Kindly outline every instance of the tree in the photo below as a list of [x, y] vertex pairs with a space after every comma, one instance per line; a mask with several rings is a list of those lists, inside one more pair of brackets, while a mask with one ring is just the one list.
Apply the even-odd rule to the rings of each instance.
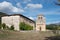
[[6, 29], [6, 24], [4, 22], [2, 25], [3, 30], [4, 29]]
[[[1, 24], [1, 17], [7, 15], [8, 15], [8, 14], [1, 12], [0, 13], [0, 30], [2, 26], [3, 25], [7, 26], [5, 24]], [[4, 27], [3, 26], [3, 28], [4, 28]]]
[[0, 30], [1, 28], [1, 23], [0, 25]]
[[56, 0], [59, 1], [54, 3], [59, 6], [60, 6], [60, 0]]
[[33, 26], [30, 25], [23, 22], [22, 21], [19, 25], [19, 29], [22, 30], [33, 30]]
[[6, 29], [9, 30], [10, 30], [9, 26], [6, 26]]
[[59, 1], [60, 3], [60, 0], [58, 0]]
[[60, 29], [60, 25], [52, 24], [48, 25], [46, 25], [46, 29], [53, 30], [59, 30]]
[[19, 29], [22, 30], [24, 30], [25, 24], [26, 23], [22, 22], [19, 24]]
[[53, 30], [53, 33], [56, 35], [60, 35], [59, 33], [60, 27], [60, 23], [59, 25], [55, 24], [50, 24], [49, 26], [48, 24], [46, 28], [50, 30]]

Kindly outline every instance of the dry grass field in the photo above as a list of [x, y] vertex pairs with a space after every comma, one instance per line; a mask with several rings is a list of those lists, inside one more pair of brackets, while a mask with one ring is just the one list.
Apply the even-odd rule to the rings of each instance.
[[4, 30], [0, 30], [0, 40], [48, 40], [47, 37], [51, 37], [55, 35], [51, 32], [42, 32], [30, 31], [25, 31], [27, 32], [23, 31], [14, 31]]

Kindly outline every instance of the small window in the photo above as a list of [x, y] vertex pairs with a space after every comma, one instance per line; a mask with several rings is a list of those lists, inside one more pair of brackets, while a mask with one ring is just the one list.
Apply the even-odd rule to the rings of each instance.
[[38, 17], [38, 19], [42, 19], [42, 17]]
[[40, 17], [37, 18], [40, 19]]

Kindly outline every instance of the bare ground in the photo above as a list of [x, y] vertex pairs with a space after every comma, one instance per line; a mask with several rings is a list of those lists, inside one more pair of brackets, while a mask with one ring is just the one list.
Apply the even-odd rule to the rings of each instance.
[[52, 40], [48, 38], [54, 36], [53, 32], [47, 31], [49, 32], [42, 32], [30, 31], [25, 31], [27, 32], [23, 31], [16, 31], [4, 30], [0, 30], [0, 40]]

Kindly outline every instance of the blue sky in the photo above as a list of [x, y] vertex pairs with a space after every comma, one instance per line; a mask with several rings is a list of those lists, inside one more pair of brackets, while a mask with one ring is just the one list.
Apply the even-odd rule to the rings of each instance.
[[19, 13], [24, 15], [34, 20], [36, 20], [38, 14], [43, 14], [46, 18], [46, 24], [56, 23], [60, 22], [60, 6], [56, 5], [55, 6], [55, 2], [59, 2], [56, 0], [0, 0], [0, 12], [4, 12], [10, 14], [17, 13], [18, 14]]

